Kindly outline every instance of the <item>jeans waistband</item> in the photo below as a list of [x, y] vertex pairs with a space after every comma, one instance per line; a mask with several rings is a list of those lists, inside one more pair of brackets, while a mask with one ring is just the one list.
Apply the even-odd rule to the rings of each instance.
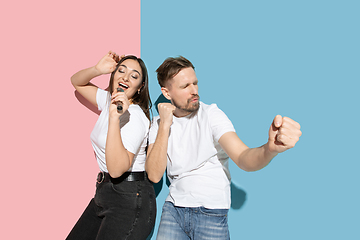
[[147, 175], [145, 171], [141, 171], [143, 172], [125, 172], [124, 174], [117, 178], [112, 178], [109, 173], [105, 172], [99, 172], [97, 178], [97, 183], [106, 182], [119, 183], [125, 181], [143, 181], [147, 179]]

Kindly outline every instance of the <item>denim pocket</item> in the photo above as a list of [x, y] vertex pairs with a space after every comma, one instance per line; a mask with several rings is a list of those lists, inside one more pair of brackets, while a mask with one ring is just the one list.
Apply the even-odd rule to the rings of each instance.
[[228, 212], [228, 209], [210, 209], [203, 207], [199, 207], [199, 211], [204, 214], [210, 216], [219, 217], [223, 217], [227, 216]]
[[133, 210], [140, 209], [142, 205], [142, 200], [141, 193], [140, 189], [138, 189], [136, 184], [133, 184], [136, 182], [131, 182], [132, 184], [122, 184], [124, 183], [116, 184], [110, 183], [110, 188], [109, 188], [111, 192], [108, 196], [109, 200], [109, 205], [112, 201], [111, 206], [118, 206], [116, 207], [127, 209], [128, 211]]
[[135, 196], [139, 196], [139, 187], [137, 186], [137, 182], [123, 182], [121, 183], [116, 183], [118, 184], [111, 183], [111, 187], [113, 191], [117, 193], [122, 195]]

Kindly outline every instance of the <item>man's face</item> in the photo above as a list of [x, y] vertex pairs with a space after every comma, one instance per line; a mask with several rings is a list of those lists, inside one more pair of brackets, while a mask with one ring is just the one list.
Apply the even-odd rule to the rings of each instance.
[[189, 67], [190, 68], [185, 68], [180, 71], [174, 78], [168, 81], [166, 86], [162, 90], [165, 97], [171, 101], [173, 105], [177, 108], [174, 113], [176, 116], [180, 117], [185, 116], [192, 112], [197, 111], [199, 107], [198, 82], [195, 72], [193, 68]]

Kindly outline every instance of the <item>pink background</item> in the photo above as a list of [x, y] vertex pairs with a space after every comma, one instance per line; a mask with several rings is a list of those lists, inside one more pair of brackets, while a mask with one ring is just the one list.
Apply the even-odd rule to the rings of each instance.
[[[41, 0], [29, 1], [22, 0], [3, 3], [0, 12], [1, 40], [0, 48], [1, 60], [1, 103], [2, 108], [1, 125], [2, 194], [1, 198], [1, 239], [64, 239], [79, 217], [93, 195], [95, 188], [95, 180], [98, 169], [93, 153], [89, 137], [92, 129], [97, 119], [97, 115], [82, 105], [76, 97], [70, 81], [70, 76], [80, 69], [92, 66], [108, 51], [112, 50], [120, 54], [132, 54], [140, 56], [140, 0], [132, 1], [119, 0], [113, 1], [72, 1], [66, 0], [58, 2]], [[98, 86], [106, 87], [110, 76], [106, 76], [95, 81]]]

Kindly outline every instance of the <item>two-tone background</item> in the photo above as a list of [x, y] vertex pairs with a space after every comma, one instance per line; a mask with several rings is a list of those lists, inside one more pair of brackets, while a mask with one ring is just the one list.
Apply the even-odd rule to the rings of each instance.
[[[69, 77], [80, 69], [92, 66], [109, 50], [122, 54], [135, 54], [143, 58], [149, 70], [151, 99], [154, 103], [161, 92], [154, 72], [166, 57], [182, 55], [193, 61], [198, 76], [200, 97], [206, 103], [217, 103], [232, 121], [241, 139], [250, 147], [260, 146], [267, 141], [267, 132], [273, 118], [277, 113], [290, 117], [301, 123], [303, 135], [295, 148], [278, 156], [263, 170], [251, 174], [238, 169], [231, 161], [232, 187], [232, 205], [229, 215], [231, 238], [252, 240], [267, 239], [359, 239], [360, 209], [359, 177], [360, 159], [359, 155], [360, 51], [360, 2], [355, 0], [314, 0], [292, 1], [288, 0], [222, 1], [166, 0], [68, 1], [21, 0], [1, 3], [0, 13], [1, 41], [0, 47], [1, 109], [0, 127], [1, 189], [1, 239], [64, 239], [94, 194], [96, 176], [98, 169], [91, 146], [89, 136], [97, 118], [97, 114], [87, 108], [88, 104], [75, 94]], [[159, 185], [157, 227], [160, 219], [161, 208], [168, 192], [167, 185]], [[107, 87], [108, 75], [94, 80], [101, 87]], [[156, 236], [157, 226], [152, 239]]]

